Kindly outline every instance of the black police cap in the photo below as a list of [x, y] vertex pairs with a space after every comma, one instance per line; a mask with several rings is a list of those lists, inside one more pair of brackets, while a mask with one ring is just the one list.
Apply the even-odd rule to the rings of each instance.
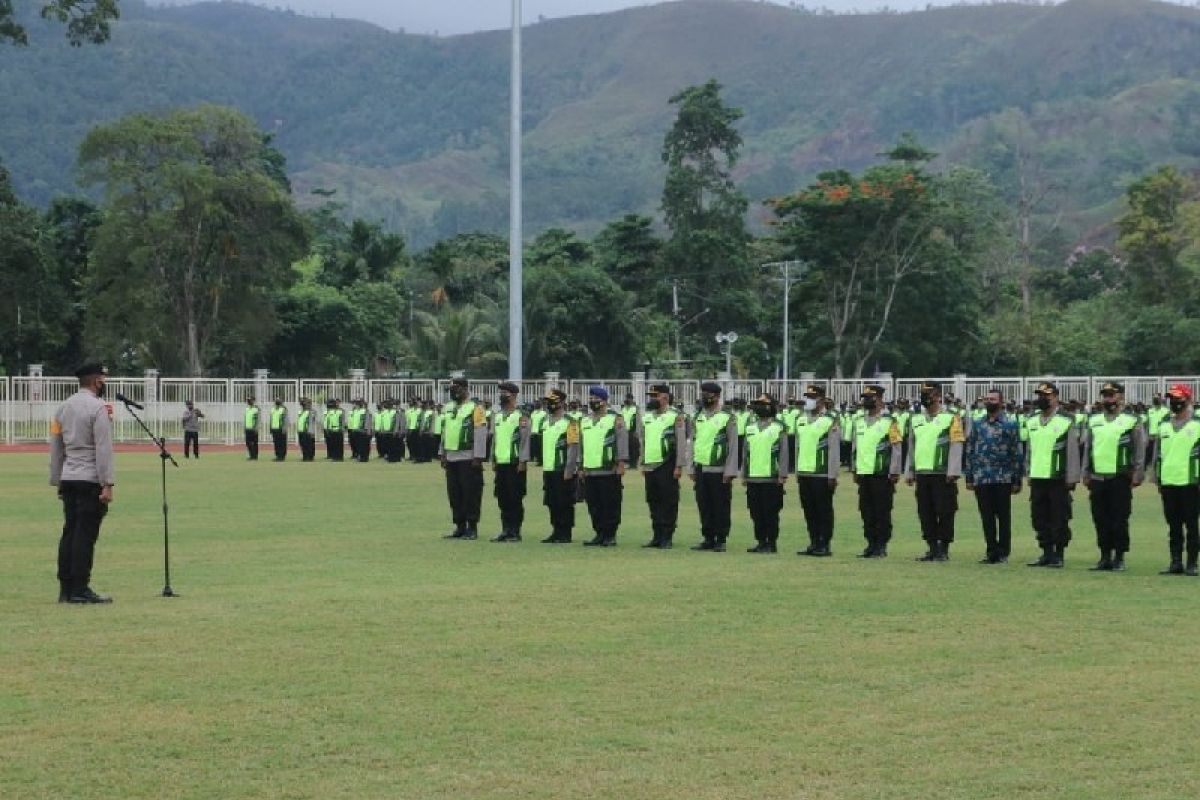
[[720, 395], [722, 391], [722, 387], [718, 383], [712, 382], [705, 382], [700, 385], [700, 391], [707, 393]]
[[75, 374], [76, 378], [81, 379], [98, 375], [108, 375], [108, 368], [100, 362], [90, 362], [81, 365], [76, 369]]

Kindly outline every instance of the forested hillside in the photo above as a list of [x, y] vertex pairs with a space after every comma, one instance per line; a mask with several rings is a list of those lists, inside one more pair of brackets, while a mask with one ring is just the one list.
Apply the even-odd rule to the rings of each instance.
[[[531, 25], [526, 40], [527, 212], [531, 232], [560, 224], [590, 234], [625, 212], [654, 212], [662, 187], [661, 143], [672, 114], [666, 100], [682, 87], [717, 78], [730, 104], [743, 109], [744, 156], [734, 177], [750, 198], [752, 219], [765, 216], [756, 201], [793, 191], [824, 168], [865, 166], [902, 131], [915, 131], [947, 161], [983, 167], [1014, 202], [1023, 182], [1047, 187], [1039, 213], [1064, 213], [1062, 231], [1071, 240], [1114, 218], [1116, 201], [1133, 177], [1166, 160], [1188, 165], [1200, 152], [1200, 10], [1142, 0], [1078, 0], [1057, 6], [1003, 5], [946, 8], [911, 14], [822, 15], [771, 5], [723, 0], [695, 0]], [[275, 134], [302, 204], [318, 205], [313, 189], [334, 190], [350, 215], [380, 220], [419, 246], [468, 229], [503, 229], [506, 220], [508, 40], [503, 32], [439, 39], [388, 32], [362, 23], [314, 19], [226, 2], [156, 10], [126, 1], [110, 46], [73, 50], [54, 32], [34, 37], [31, 48], [0, 50], [0, 157], [11, 171], [18, 195], [39, 205], [75, 188], [73, 171], [79, 143], [90, 128], [128, 113], [215, 102], [239, 108]]]

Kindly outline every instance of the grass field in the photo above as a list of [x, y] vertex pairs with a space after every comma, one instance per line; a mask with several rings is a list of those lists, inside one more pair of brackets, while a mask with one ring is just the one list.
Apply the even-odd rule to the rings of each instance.
[[[1128, 574], [1089, 574], [1096, 553], [1082, 493], [1077, 496], [1076, 538], [1065, 571], [1030, 570], [1016, 562], [1035, 556], [1025, 494], [1018, 498], [1015, 562], [1007, 567], [978, 566], [983, 547], [973, 500], [964, 493], [952, 562], [914, 564], [921, 548], [910, 491], [900, 491], [891, 559], [865, 562], [850, 485], [839, 489], [835, 559], [815, 560], [792, 556], [804, 537], [795, 489], [789, 493], [779, 557], [745, 555], [750, 536], [742, 489], [735, 492], [735, 531], [728, 554], [641, 550], [650, 533], [639, 480], [629, 477], [620, 547], [604, 551], [536, 544], [548, 527], [538, 493], [531, 493], [524, 544], [442, 542], [448, 523], [439, 470], [428, 465], [247, 463], [236, 453], [213, 454], [171, 473], [174, 583], [182, 598], [162, 599], [157, 460], [149, 455], [120, 455], [117, 499], [100, 540], [94, 586], [117, 597], [111, 607], [60, 607], [53, 568], [59, 513], [40, 455], [0, 455], [0, 797], [5, 798], [798, 798], [1189, 798], [1197, 796], [1196, 744], [1200, 737], [1200, 580], [1157, 576], [1166, 561], [1165, 530], [1152, 488], [1135, 499], [1134, 549]], [[677, 540], [695, 543], [696, 513], [687, 490]], [[489, 484], [482, 533], [494, 534], [497, 518]], [[576, 539], [589, 534], [582, 506]]]

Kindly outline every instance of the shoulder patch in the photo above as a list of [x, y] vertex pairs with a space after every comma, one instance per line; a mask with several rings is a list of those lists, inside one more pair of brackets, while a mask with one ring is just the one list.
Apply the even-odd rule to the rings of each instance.
[[50, 424], [49, 433], [53, 436], [61, 435], [63, 431], [62, 425], [57, 418], [53, 418]]
[[888, 433], [888, 439], [890, 444], [895, 445], [903, 442], [903, 436], [900, 431], [898, 424], [893, 420]]
[[580, 439], [580, 426], [578, 421], [573, 420], [568, 424], [565, 436], [566, 443], [569, 445], [575, 445], [579, 443]]
[[487, 420], [486, 414], [482, 406], [476, 405], [473, 412], [473, 424], [476, 426], [481, 426], [486, 424]]
[[957, 415], [953, 417], [949, 432], [949, 438], [951, 443], [961, 443], [965, 441], [964, 429], [961, 417]]

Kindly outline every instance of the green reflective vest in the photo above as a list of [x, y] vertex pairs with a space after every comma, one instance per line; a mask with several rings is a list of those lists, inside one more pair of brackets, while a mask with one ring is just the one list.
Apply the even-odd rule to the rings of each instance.
[[417, 408], [410, 408], [405, 411], [406, 424], [409, 431], [415, 431], [419, 428], [421, 419], [421, 409]]
[[1150, 437], [1153, 438], [1157, 437], [1161, 424], [1170, 417], [1170, 412], [1168, 408], [1159, 406], [1161, 407], [1152, 407], [1147, 413], [1147, 430]]
[[1157, 466], [1159, 483], [1163, 486], [1184, 486], [1200, 484], [1200, 420], [1190, 419], [1180, 428], [1176, 430], [1171, 420], [1167, 419], [1160, 424], [1158, 434], [1158, 451]]
[[1088, 421], [1090, 442], [1089, 449], [1089, 472], [1096, 475], [1114, 475], [1131, 466], [1133, 451], [1133, 432], [1138, 423], [1138, 419], [1134, 414], [1123, 412], [1116, 415], [1110, 422], [1104, 414], [1093, 414]]
[[286, 407], [273, 407], [271, 413], [271, 430], [278, 431], [283, 429], [284, 421], [286, 414]]
[[943, 473], [947, 471], [950, 443], [950, 430], [956, 419], [956, 415], [946, 411], [941, 411], [931, 419], [924, 413], [914, 415], [910, 421], [913, 440], [913, 463], [915, 472], [936, 473]]
[[732, 414], [723, 410], [710, 415], [700, 413], [695, 420], [695, 436], [693, 461], [703, 467], [723, 466], [728, 456], [727, 430]]
[[631, 431], [635, 429], [637, 416], [638, 412], [638, 408], [635, 406], [623, 406], [620, 413], [624, 421], [627, 430]]
[[585, 470], [612, 470], [616, 465], [616, 439], [615, 426], [618, 415], [609, 409], [601, 418], [597, 419], [590, 415], [584, 417], [580, 425], [581, 431], [582, 464]]
[[348, 415], [348, 424], [347, 426], [350, 431], [361, 431], [365, 426], [366, 410], [362, 408], [353, 408]]
[[473, 401], [468, 400], [459, 405], [451, 405], [444, 408], [443, 413], [439, 418], [443, 420], [441, 429], [443, 449], [447, 452], [472, 449], [474, 445], [473, 431], [475, 411], [478, 405]]
[[442, 435], [445, 421], [446, 411], [439, 412], [436, 410], [430, 410], [429, 415], [432, 434], [440, 438]]
[[1044, 423], [1040, 414], [1030, 417], [1027, 427], [1029, 447], [1029, 478], [1034, 479], [1057, 479], [1065, 477], [1067, 466], [1067, 446], [1070, 429], [1075, 424], [1073, 418], [1065, 413], [1059, 412]]
[[521, 426], [524, 415], [519, 411], [515, 410], [506, 415], [500, 411], [496, 412], [494, 418], [494, 440], [493, 449], [495, 464], [511, 464], [519, 461], [520, 453]]
[[299, 412], [297, 420], [297, 429], [299, 433], [307, 434], [309, 431], [309, 423], [311, 416], [311, 411], [305, 408]]
[[746, 443], [747, 455], [747, 477], [751, 479], [778, 478], [781, 442], [780, 438], [786, 431], [784, 424], [775, 419], [765, 428], [760, 428], [757, 423], [748, 426]]
[[752, 416], [750, 411], [743, 410], [736, 413], [737, 427], [739, 437], [745, 437], [746, 435], [748, 426]]
[[422, 409], [420, 415], [420, 426], [425, 433], [438, 432], [434, 429], [437, 427], [436, 422], [437, 417], [435, 409]]
[[913, 416], [912, 412], [906, 411], [894, 413], [893, 416], [897, 423], [898, 429], [902, 436], [907, 436], [910, 431], [911, 420]]
[[556, 421], [547, 416], [542, 435], [542, 465], [544, 470], [559, 471], [565, 467], [568, 444], [568, 432], [574, 421], [565, 414]]
[[259, 409], [256, 407], [246, 407], [244, 415], [245, 428], [248, 430], [257, 429], [259, 424]]
[[673, 457], [677, 445], [675, 433], [675, 426], [678, 415], [676, 410], [672, 409], [665, 412], [646, 412], [643, 418], [644, 439], [645, 437], [643, 460], [644, 464], [661, 464]]
[[829, 435], [836, 420], [832, 414], [823, 413], [814, 417], [804, 414], [795, 420], [796, 458], [796, 471], [798, 475], [814, 475], [827, 476], [829, 469]]
[[[855, 417], [852, 422], [855, 451], [855, 471], [857, 475], [867, 476], [872, 475], [886, 475], [890, 473], [892, 443], [891, 435], [895, 421], [890, 415], [883, 413], [872, 422], [864, 415]], [[897, 428], [896, 435], [900, 436]]]
[[328, 409], [324, 415], [324, 422], [323, 426], [327, 431], [336, 432], [340, 432], [342, 425], [342, 414], [340, 409]]
[[531, 433], [535, 435], [541, 433], [549, 413], [545, 409], [537, 408], [530, 415]]
[[386, 431], [386, 411], [382, 411], [373, 412], [371, 416], [373, 430], [377, 433], [382, 431]]

